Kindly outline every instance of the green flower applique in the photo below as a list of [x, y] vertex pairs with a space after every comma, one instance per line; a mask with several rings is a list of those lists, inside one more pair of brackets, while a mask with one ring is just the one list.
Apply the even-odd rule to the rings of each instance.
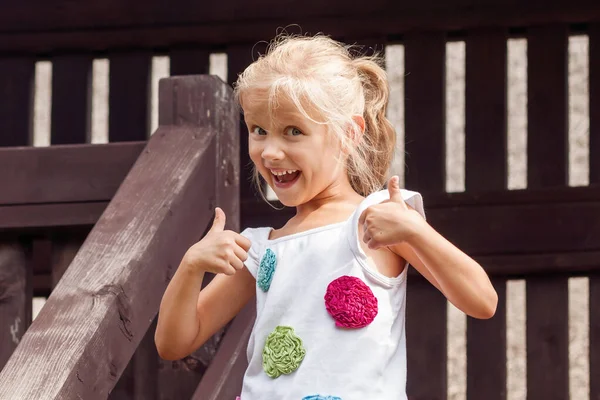
[[295, 334], [293, 327], [283, 326], [277, 326], [267, 338], [263, 351], [263, 368], [267, 375], [272, 378], [276, 378], [283, 374], [290, 374], [295, 371], [299, 367], [305, 356], [306, 352], [301, 339]]

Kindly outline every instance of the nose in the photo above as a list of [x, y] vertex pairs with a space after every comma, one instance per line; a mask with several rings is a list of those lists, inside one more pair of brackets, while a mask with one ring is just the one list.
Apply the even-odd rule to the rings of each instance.
[[285, 157], [285, 153], [282, 147], [276, 138], [270, 138], [265, 141], [263, 151], [262, 149], [261, 157], [266, 160], [272, 161], [276, 161], [281, 160]]

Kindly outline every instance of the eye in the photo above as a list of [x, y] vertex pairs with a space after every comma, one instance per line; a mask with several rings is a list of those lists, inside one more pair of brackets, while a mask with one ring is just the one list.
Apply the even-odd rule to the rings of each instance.
[[286, 133], [291, 136], [298, 136], [303, 134], [303, 132], [299, 129], [295, 127], [289, 127], [288, 129], [287, 127]]
[[262, 128], [258, 126], [256, 126], [252, 128], [252, 133], [254, 133], [258, 135], [266, 135], [267, 132]]

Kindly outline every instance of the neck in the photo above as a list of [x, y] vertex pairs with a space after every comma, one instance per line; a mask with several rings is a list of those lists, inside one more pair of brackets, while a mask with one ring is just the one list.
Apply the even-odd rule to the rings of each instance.
[[348, 211], [353, 211], [356, 206], [363, 200], [363, 197], [354, 191], [348, 180], [344, 182], [333, 184], [328, 187], [308, 202], [301, 204], [296, 207], [296, 214], [295, 218], [299, 220], [304, 220], [314, 213], [329, 212], [333, 212], [346, 215]]

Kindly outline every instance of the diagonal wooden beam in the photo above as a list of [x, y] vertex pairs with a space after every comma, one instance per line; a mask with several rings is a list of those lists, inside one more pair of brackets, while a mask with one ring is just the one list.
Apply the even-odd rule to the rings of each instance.
[[[217, 142], [221, 138], [220, 131], [235, 136], [238, 124], [231, 90], [217, 78], [203, 76], [174, 78], [161, 82], [160, 99], [171, 107], [161, 107], [161, 126], [152, 137], [49, 299], [0, 374], [0, 398], [19, 398], [52, 399], [67, 398], [106, 399], [156, 314], [162, 293], [186, 249], [200, 237], [212, 219], [217, 196]], [[237, 152], [227, 156], [235, 164]], [[230, 185], [238, 184], [233, 176]]]

